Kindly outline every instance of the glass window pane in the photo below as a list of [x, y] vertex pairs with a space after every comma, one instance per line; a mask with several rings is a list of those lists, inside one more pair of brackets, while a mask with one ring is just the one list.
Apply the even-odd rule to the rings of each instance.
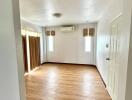
[[53, 36], [49, 36], [48, 39], [49, 37], [48, 41], [49, 45], [49, 51], [52, 52], [54, 51], [53, 44], [54, 40], [53, 42]]
[[85, 38], [85, 52], [90, 52], [91, 50], [91, 38], [92, 37], [88, 36], [86, 37]]

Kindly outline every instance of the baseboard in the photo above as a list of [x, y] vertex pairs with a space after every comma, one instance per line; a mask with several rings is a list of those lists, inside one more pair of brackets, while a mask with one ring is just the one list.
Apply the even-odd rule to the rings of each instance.
[[107, 87], [105, 82], [104, 79], [103, 79], [101, 74], [97, 67], [96, 65], [96, 67], [98, 72], [104, 85], [106, 89], [106, 87]]
[[44, 63], [41, 63], [41, 65], [46, 64], [46, 62], [42, 62]]
[[42, 62], [42, 66], [44, 64], [61, 64], [74, 65], [80, 65], [91, 66], [96, 67], [96, 65], [90, 64], [84, 64], [72, 63], [68, 63], [56, 62], [44, 62], [43, 64]]
[[106, 87], [106, 89], [108, 93], [112, 100], [112, 98], [113, 98], [111, 93], [109, 87]]

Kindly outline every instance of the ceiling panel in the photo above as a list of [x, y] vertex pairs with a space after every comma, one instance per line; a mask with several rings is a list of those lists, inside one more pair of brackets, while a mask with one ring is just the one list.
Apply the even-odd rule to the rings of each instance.
[[[28, 21], [41, 26], [51, 26], [67, 24], [76, 24], [90, 22], [97, 22], [110, 1], [111, 0], [20, 0], [20, 8], [21, 18]], [[58, 18], [54, 17], [53, 14], [54, 13], [61, 13], [62, 15], [62, 17]]]

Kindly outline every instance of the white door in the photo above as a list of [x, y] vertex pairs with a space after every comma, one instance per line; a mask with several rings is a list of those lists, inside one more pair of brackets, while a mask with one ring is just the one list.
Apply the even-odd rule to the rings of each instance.
[[111, 24], [111, 28], [110, 41], [110, 47], [109, 58], [110, 56], [109, 61], [109, 73], [108, 77], [109, 75], [108, 80], [109, 80], [108, 85], [108, 90], [112, 98], [112, 100], [118, 100], [118, 85], [119, 77], [118, 79], [119, 73], [119, 66], [120, 62], [119, 60], [120, 48], [119, 50], [120, 46], [120, 38], [121, 22], [121, 16], [120, 16], [114, 20]]

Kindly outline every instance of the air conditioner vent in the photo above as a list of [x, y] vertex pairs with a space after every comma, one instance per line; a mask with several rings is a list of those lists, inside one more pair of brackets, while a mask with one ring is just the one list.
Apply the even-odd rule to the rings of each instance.
[[65, 32], [70, 32], [75, 31], [75, 26], [73, 25], [64, 25], [60, 27], [60, 31]]

